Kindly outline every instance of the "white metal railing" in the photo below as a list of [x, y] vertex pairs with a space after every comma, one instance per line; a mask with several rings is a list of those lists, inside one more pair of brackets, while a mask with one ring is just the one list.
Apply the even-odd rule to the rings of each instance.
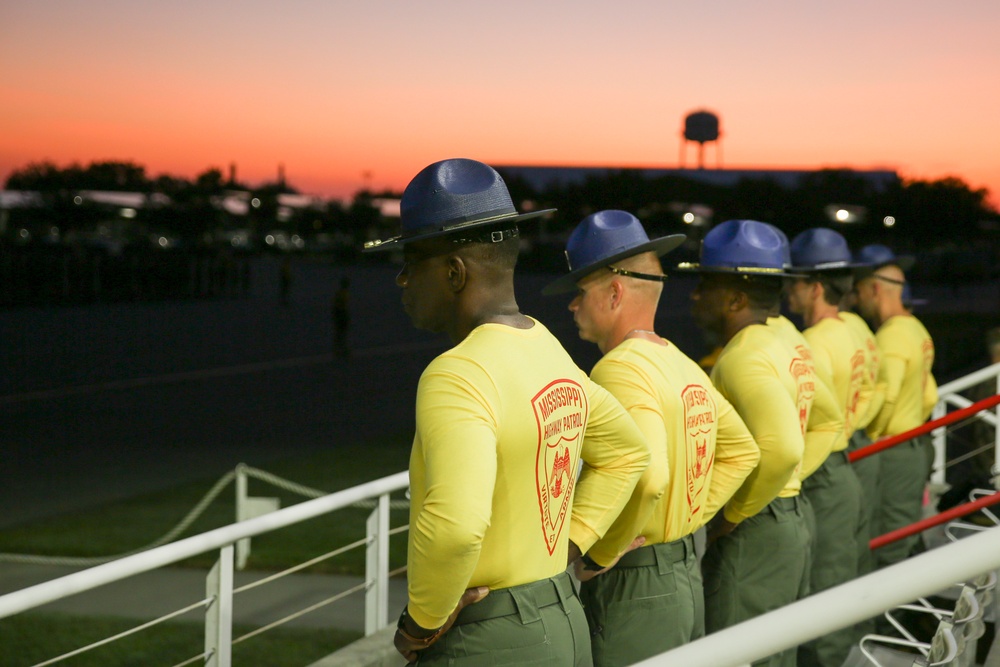
[[[939, 399], [932, 412], [932, 419], [936, 419], [945, 415], [949, 411], [949, 406], [959, 408], [967, 407], [973, 403], [958, 393], [992, 379], [996, 380], [994, 392], [1000, 394], [1000, 363], [997, 363], [958, 379], [940, 386], [938, 390]], [[931, 479], [932, 483], [941, 485], [945, 484], [947, 430], [945, 426], [933, 431], [934, 457], [935, 457]], [[1000, 404], [993, 411], [981, 411], [975, 418], [983, 420], [995, 427], [1000, 423]], [[1000, 429], [995, 429], [994, 444], [994, 475], [1000, 460]], [[1000, 478], [994, 477], [994, 486], [1000, 490]]]
[[683, 665], [687, 667], [740, 667], [880, 614], [885, 610], [941, 591], [955, 584], [1000, 567], [1000, 526], [954, 543], [932, 550], [710, 635], [636, 664], [645, 667]]
[[371, 634], [387, 625], [388, 593], [388, 540], [390, 532], [388, 516], [390, 494], [408, 487], [408, 472], [403, 472], [190, 537], [23, 589], [0, 597], [0, 618], [4, 618], [42, 605], [214, 550], [220, 550], [220, 559], [207, 578], [207, 598], [194, 606], [207, 604], [204, 664], [214, 667], [231, 666], [233, 575], [235, 552], [234, 545], [244, 540], [332, 512], [373, 497], [378, 499], [369, 527], [367, 540], [369, 570], [366, 574], [366, 606], [373, 610], [366, 613], [366, 634]]

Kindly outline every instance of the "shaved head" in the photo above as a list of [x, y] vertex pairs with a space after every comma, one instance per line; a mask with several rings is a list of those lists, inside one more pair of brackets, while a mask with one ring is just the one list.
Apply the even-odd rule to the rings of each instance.
[[[631, 271], [655, 275], [663, 275], [662, 267], [658, 256], [653, 252], [647, 252], [613, 263], [614, 267]], [[663, 282], [624, 276], [614, 276], [628, 282], [629, 290], [636, 298], [646, 302], [657, 303], [662, 293]]]
[[905, 282], [905, 276], [902, 270], [898, 267], [894, 265], [887, 265], [876, 270], [872, 277], [880, 282], [880, 289], [887, 294], [897, 294], [901, 296], [902, 292], [902, 288]]

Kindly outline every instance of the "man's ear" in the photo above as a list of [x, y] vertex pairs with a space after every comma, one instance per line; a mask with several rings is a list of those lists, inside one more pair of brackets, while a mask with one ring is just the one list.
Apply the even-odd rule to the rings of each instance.
[[747, 295], [745, 292], [738, 290], [730, 290], [727, 299], [727, 307], [730, 312], [736, 312], [748, 306], [749, 302]]
[[612, 309], [618, 308], [620, 306], [623, 297], [624, 289], [620, 280], [616, 278], [610, 282], [610, 305]]
[[824, 285], [819, 281], [811, 283], [811, 296], [814, 300], [825, 301], [825, 289]]
[[454, 293], [458, 293], [465, 287], [467, 280], [467, 267], [462, 257], [456, 254], [451, 254], [447, 260], [447, 277], [450, 288]]

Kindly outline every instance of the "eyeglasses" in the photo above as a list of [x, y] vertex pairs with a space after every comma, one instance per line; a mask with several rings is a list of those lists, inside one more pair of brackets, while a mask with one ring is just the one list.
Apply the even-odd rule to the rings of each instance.
[[899, 285], [905, 285], [905, 280], [900, 280], [892, 278], [878, 274], [874, 274], [870, 277], [890, 284]]
[[668, 276], [662, 275], [651, 274], [634, 271], [623, 269], [609, 265], [606, 268], [614, 274], [629, 277], [645, 280], [664, 282], [668, 281]]

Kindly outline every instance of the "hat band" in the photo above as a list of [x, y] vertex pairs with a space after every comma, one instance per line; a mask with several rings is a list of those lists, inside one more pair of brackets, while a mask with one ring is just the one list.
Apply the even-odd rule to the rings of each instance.
[[849, 262], [844, 260], [836, 260], [838, 261], [824, 262], [816, 264], [811, 267], [805, 267], [803, 268], [820, 269], [841, 268], [845, 268], [849, 266]]
[[750, 273], [775, 274], [784, 273], [787, 269], [783, 267], [779, 268], [767, 267], [753, 267], [737, 266], [733, 267], [727, 266], [718, 266], [702, 265], [694, 263], [680, 263], [677, 268], [691, 268], [712, 269], [726, 271]]
[[498, 222], [508, 218], [517, 217], [518, 213], [507, 208], [484, 212], [471, 216], [465, 216], [454, 218], [436, 226], [427, 225], [403, 234], [400, 238], [405, 239], [410, 237], [423, 235], [429, 232], [444, 232], [454, 230], [459, 230], [472, 225], [488, 224], [494, 221]]

